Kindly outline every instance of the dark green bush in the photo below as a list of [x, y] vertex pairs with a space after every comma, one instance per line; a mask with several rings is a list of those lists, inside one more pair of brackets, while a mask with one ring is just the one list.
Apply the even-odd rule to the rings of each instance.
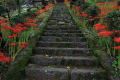
[[98, 2], [113, 2], [115, 0], [106, 0], [108, 1], [104, 0], [98, 0]]
[[35, 16], [34, 11], [28, 10], [29, 11], [19, 14], [21, 15], [12, 16], [11, 18], [11, 22], [13, 25], [19, 23], [24, 23], [25, 22], [25, 18], [28, 17], [35, 17], [36, 15]]
[[100, 20], [98, 19], [96, 19], [92, 21], [88, 20], [90, 19], [94, 19], [94, 17], [99, 16], [97, 15], [101, 12], [100, 9], [96, 6], [91, 6], [87, 8], [85, 12], [85, 13], [89, 14], [87, 15], [92, 17], [90, 18], [88, 18], [87, 25], [91, 27], [92, 26]]
[[101, 11], [100, 10], [97, 6], [91, 6], [87, 8], [86, 11], [86, 12], [88, 15], [93, 17], [98, 16], [98, 15]]
[[81, 4], [80, 8], [81, 6], [81, 11], [83, 11], [87, 9], [90, 5], [90, 3], [86, 2], [83, 4]]
[[119, 2], [118, 0], [117, 5], [120, 6], [120, 1]]
[[1, 4], [3, 3], [0, 3], [0, 16], [3, 16], [4, 18], [4, 14], [5, 14], [7, 9]]
[[120, 11], [115, 11], [110, 13], [105, 17], [104, 21], [110, 26], [109, 29], [112, 30], [117, 30], [115, 29], [120, 30], [120, 26], [119, 28], [120, 24]]
[[75, 5], [79, 6], [85, 3], [85, 1], [83, 0], [76, 0], [78, 1], [73, 0], [72, 1]]

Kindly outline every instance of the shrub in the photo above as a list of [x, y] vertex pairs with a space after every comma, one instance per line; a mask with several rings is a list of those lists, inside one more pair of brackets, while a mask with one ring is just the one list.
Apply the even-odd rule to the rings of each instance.
[[108, 29], [113, 30], [117, 30], [115, 29], [120, 30], [119, 25], [120, 27], [120, 11], [115, 11], [110, 13], [105, 17], [104, 21], [111, 27]]
[[97, 6], [91, 6], [87, 8], [86, 11], [86, 12], [88, 15], [93, 17], [98, 16], [98, 15], [101, 11], [100, 10]]

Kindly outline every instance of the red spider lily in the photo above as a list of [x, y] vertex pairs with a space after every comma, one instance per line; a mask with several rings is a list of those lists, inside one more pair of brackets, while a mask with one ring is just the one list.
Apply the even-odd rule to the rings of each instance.
[[7, 37], [9, 38], [18, 37], [18, 35], [17, 34], [13, 34], [9, 36]]
[[46, 12], [51, 6], [52, 8], [53, 4], [51, 3], [49, 4], [45, 7]]
[[40, 14], [44, 12], [45, 12], [46, 9], [43, 9], [39, 10], [39, 12]]
[[81, 12], [81, 14], [83, 17], [87, 17], [88, 16], [85, 12]]
[[34, 23], [35, 21], [35, 19], [30, 19], [26, 18], [26, 23]]
[[66, 0], [63, 0], [68, 4], [70, 4], [70, 1]]
[[92, 16], [89, 16], [90, 19]]
[[116, 47], [111, 47], [114, 48], [115, 50], [119, 50], [120, 48], [120, 46], [114, 46]]
[[11, 59], [10, 57], [0, 57], [0, 62], [6, 62], [10, 63]]
[[21, 42], [22, 45], [27, 45], [29, 43], [25, 42]]
[[39, 15], [39, 12], [35, 12], [36, 15]]
[[23, 28], [23, 24], [19, 23], [17, 24], [16, 24], [12, 31], [14, 32], [12, 33], [18, 33], [22, 31], [23, 30], [22, 26]]
[[16, 33], [18, 33], [22, 31], [24, 29], [21, 27], [15, 27], [14, 29], [13, 27], [13, 32]]
[[104, 30], [100, 32], [99, 33], [100, 38], [102, 36], [106, 37], [104, 36], [110, 36], [115, 32], [112, 31]]
[[94, 21], [96, 19], [89, 19], [89, 21]]
[[18, 47], [25, 48], [26, 47], [28, 43], [26, 42], [21, 42], [21, 45]]
[[23, 27], [23, 24], [19, 23], [14, 26], [16, 27]]
[[120, 6], [113, 6], [112, 9], [120, 9]]
[[80, 23], [83, 23], [81, 20]]
[[76, 12], [79, 12], [81, 8], [79, 7], [81, 6], [76, 6], [75, 9]]
[[40, 28], [35, 28], [36, 31], [40, 30], [38, 29]]
[[31, 23], [24, 23], [24, 25], [28, 26], [32, 26], [33, 27], [37, 26], [37, 24]]
[[73, 8], [77, 7], [73, 4], [72, 7]]
[[9, 43], [9, 46], [16, 46], [16, 43]]
[[107, 15], [108, 13], [105, 12], [101, 12], [100, 15], [103, 16]]
[[108, 27], [107, 25], [102, 25], [102, 23], [98, 23], [94, 25], [96, 31], [99, 31], [104, 29]]
[[97, 6], [102, 5], [103, 5], [103, 3], [98, 3], [95, 5], [99, 5]]
[[21, 28], [24, 30], [29, 29], [26, 27]]
[[27, 46], [25, 45], [21, 45], [18, 47], [24, 48]]
[[115, 37], [114, 40], [115, 42], [119, 43], [120, 41], [120, 37]]
[[45, 11], [48, 11], [50, 7], [48, 6], [46, 6], [45, 9]]
[[0, 57], [4, 57], [4, 53], [0, 52]]
[[104, 17], [100, 17], [97, 16], [93, 18], [100, 19]]
[[120, 31], [116, 30], [114, 30], [114, 33], [120, 33]]
[[14, 29], [10, 26], [5, 25], [5, 26], [2, 27], [6, 30], [8, 30], [12, 31]]

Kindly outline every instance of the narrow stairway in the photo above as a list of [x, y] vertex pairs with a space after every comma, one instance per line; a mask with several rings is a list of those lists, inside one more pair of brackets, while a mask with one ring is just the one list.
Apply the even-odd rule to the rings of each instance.
[[56, 7], [54, 8], [53, 13], [51, 17], [48, 21], [47, 27], [45, 29], [39, 41], [36, 45], [36, 46], [33, 50], [33, 54], [31, 57], [30, 63], [26, 69], [25, 71], [27, 76], [28, 80], [108, 80], [104, 77], [106, 76], [105, 72], [101, 67], [97, 59], [92, 53], [90, 48], [88, 48], [85, 37], [83, 37], [83, 35], [79, 30], [72, 19], [67, 8], [64, 3], [57, 3]]

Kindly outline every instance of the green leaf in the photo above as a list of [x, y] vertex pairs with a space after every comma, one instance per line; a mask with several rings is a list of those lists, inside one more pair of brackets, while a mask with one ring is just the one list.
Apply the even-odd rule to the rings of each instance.
[[100, 50], [95, 50], [95, 53], [102, 53], [103, 55], [104, 51]]
[[117, 61], [115, 59], [112, 63], [112, 66], [115, 67], [116, 67], [117, 63]]

